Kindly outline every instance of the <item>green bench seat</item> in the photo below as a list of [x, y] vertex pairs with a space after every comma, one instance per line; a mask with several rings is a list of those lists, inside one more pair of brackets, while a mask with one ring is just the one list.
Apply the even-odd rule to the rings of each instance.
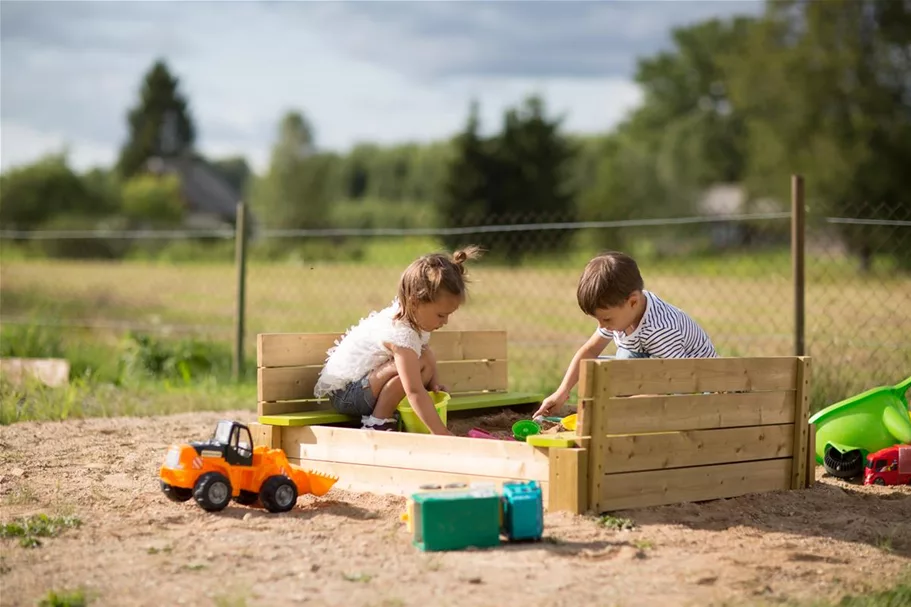
[[[478, 394], [466, 395], [456, 395], [452, 397], [448, 405], [448, 412], [463, 411], [505, 407], [541, 403], [544, 397], [542, 394], [513, 392]], [[326, 425], [346, 423], [356, 423], [360, 421], [357, 417], [338, 413], [330, 409], [267, 415], [259, 416], [258, 421], [262, 424], [281, 426], [297, 426]]]

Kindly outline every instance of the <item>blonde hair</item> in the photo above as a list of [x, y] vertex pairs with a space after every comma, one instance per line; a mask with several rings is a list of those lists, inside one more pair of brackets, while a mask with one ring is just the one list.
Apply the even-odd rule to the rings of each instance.
[[610, 251], [594, 258], [587, 264], [579, 281], [577, 291], [577, 302], [582, 311], [589, 316], [595, 316], [595, 310], [619, 306], [634, 293], [644, 288], [644, 283], [637, 264], [633, 258], [621, 252]]
[[461, 249], [450, 255], [443, 253], [436, 253], [425, 255], [412, 262], [401, 275], [398, 290], [398, 297], [400, 308], [396, 315], [397, 319], [406, 321], [417, 328], [416, 311], [418, 304], [435, 302], [442, 291], [457, 297], [464, 301], [467, 289], [466, 269], [464, 264], [467, 260], [479, 258], [483, 252], [479, 246], [471, 245]]

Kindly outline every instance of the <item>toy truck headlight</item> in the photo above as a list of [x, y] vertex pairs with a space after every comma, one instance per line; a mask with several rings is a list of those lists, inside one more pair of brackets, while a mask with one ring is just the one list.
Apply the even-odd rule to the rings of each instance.
[[169, 468], [175, 469], [179, 469], [182, 467], [180, 463], [180, 448], [172, 448], [168, 450], [165, 460], [165, 466]]

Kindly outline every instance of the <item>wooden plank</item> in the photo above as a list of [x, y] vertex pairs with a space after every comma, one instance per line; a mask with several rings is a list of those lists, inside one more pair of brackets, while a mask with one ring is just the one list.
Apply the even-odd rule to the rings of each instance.
[[590, 424], [589, 463], [588, 493], [591, 501], [601, 495], [604, 489], [605, 468], [606, 458], [607, 418], [610, 412], [607, 406], [608, 396], [611, 392], [611, 383], [614, 379], [607, 366], [598, 362], [590, 369], [591, 375], [589, 379], [593, 400], [589, 409]]
[[791, 457], [771, 460], [668, 470], [663, 470], [607, 475], [601, 491], [595, 503], [596, 511], [600, 512], [735, 497], [747, 494], [790, 489]]
[[651, 432], [726, 428], [746, 426], [794, 423], [796, 390], [788, 391], [657, 396], [645, 397], [615, 397], [608, 400], [607, 434], [633, 434]]
[[807, 477], [806, 488], [810, 488], [815, 484], [816, 476], [816, 469], [817, 465], [816, 460], [816, 424], [808, 424], [808, 437], [807, 460]]
[[[426, 444], [419, 447], [415, 445], [410, 436], [402, 434], [396, 437], [406, 440], [377, 443], [368, 431], [340, 428], [310, 427], [320, 430], [348, 432], [351, 436], [332, 435], [329, 439], [312, 444], [295, 440], [289, 435], [282, 440], [287, 454], [299, 457], [303, 460], [361, 464], [383, 467], [444, 472], [450, 473], [544, 481], [550, 477], [547, 451], [539, 451], [524, 445], [525, 449], [473, 449], [469, 443], [483, 442], [475, 439], [455, 438], [460, 444], [452, 446], [450, 451], [442, 450], [438, 444], [435, 449], [428, 448]], [[482, 441], [496, 443], [505, 441]], [[451, 437], [433, 437], [446, 439]]]
[[488, 359], [507, 360], [507, 331], [437, 331], [432, 333], [429, 344], [433, 351], [438, 361], [472, 360], [481, 360]]
[[793, 390], [796, 383], [796, 357], [770, 357], [764, 358], [657, 359], [603, 360], [596, 363], [607, 368], [611, 378], [608, 396], [683, 394], [708, 392]]
[[[507, 386], [507, 361], [438, 361], [439, 380], [453, 393], [486, 390], [505, 390]], [[266, 401], [299, 400], [313, 398], [313, 392], [321, 367], [317, 366], [300, 367], [262, 367], [258, 368], [258, 401]]]
[[416, 455], [446, 455], [455, 458], [467, 457], [474, 458], [482, 457], [508, 459], [519, 461], [532, 461], [546, 462], [548, 458], [547, 450], [537, 449], [522, 442], [515, 441], [483, 440], [464, 437], [436, 436], [424, 434], [410, 433], [364, 431], [359, 429], [314, 426], [287, 429], [282, 432], [284, 447], [289, 457], [296, 456], [298, 445], [331, 445], [341, 447], [367, 448], [372, 450], [395, 449], [406, 451]]
[[593, 397], [595, 390], [594, 380], [596, 371], [595, 360], [581, 360], [578, 387], [577, 424], [578, 446], [585, 448], [589, 447], [592, 421], [594, 415], [593, 408], [594, 404]]
[[803, 488], [807, 485], [808, 457], [808, 444], [810, 383], [811, 377], [810, 358], [801, 356], [797, 361], [796, 395], [795, 402], [795, 421], [793, 432], [794, 456], [791, 483], [791, 489], [797, 489]]
[[[257, 367], [282, 367], [320, 365], [325, 363], [327, 352], [344, 333], [265, 333], [257, 335]], [[505, 331], [437, 331], [432, 334], [429, 343], [438, 361], [494, 359], [503, 360], [507, 359], [507, 335]]]
[[257, 335], [257, 367], [276, 367], [322, 365], [326, 361], [328, 349], [333, 346], [334, 342], [341, 337], [342, 333], [262, 333]]
[[[420, 486], [425, 484], [472, 483], [488, 483], [498, 487], [507, 482], [521, 479], [420, 470], [380, 467], [361, 464], [304, 460], [289, 457], [289, 461], [306, 469], [336, 475], [339, 479], [334, 488], [352, 491], [407, 496], [420, 490]], [[541, 487], [544, 507], [548, 508], [549, 490], [549, 481], [538, 482]]]
[[264, 446], [271, 448], [278, 448], [281, 444], [281, 428], [275, 426], [258, 423], [252, 423], [248, 426], [251, 432], [251, 437], [255, 447]]
[[327, 411], [332, 410], [330, 403], [325, 399], [316, 400], [311, 398], [310, 400], [302, 400], [271, 402], [260, 401], [257, 406], [257, 416], [267, 416], [281, 415], [316, 411]]
[[567, 511], [574, 514], [584, 514], [588, 509], [588, 476], [587, 472], [588, 454], [586, 449], [571, 448], [573, 449], [549, 449], [549, 511]]
[[794, 452], [794, 424], [781, 424], [777, 425], [618, 436], [608, 436], [605, 440], [605, 458], [602, 471], [607, 474], [666, 469], [791, 457]]
[[4, 376], [8, 381], [15, 385], [21, 385], [30, 380], [39, 382], [49, 387], [60, 387], [69, 384], [70, 363], [67, 359], [59, 358], [29, 358], [12, 357], [8, 358], [0, 358], [0, 375]]

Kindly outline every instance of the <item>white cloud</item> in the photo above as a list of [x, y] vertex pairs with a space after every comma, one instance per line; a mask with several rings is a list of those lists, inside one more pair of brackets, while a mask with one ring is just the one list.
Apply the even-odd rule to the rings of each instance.
[[[68, 142], [75, 166], [111, 163], [126, 136], [126, 111], [136, 103], [141, 77], [157, 57], [165, 57], [189, 98], [198, 133], [197, 148], [209, 155], [243, 154], [262, 171], [282, 112], [301, 109], [314, 125], [319, 146], [343, 151], [359, 141], [392, 142], [433, 140], [452, 135], [465, 123], [470, 99], [479, 99], [488, 131], [499, 127], [503, 110], [533, 92], [543, 93], [552, 114], [567, 114], [566, 129], [579, 132], [605, 131], [641, 99], [628, 74], [637, 50], [656, 48], [666, 41], [668, 25], [713, 14], [731, 14], [737, 3], [560, 3], [522, 8], [515, 3], [242, 3], [104, 2], [52, 3], [0, 3], [2, 35], [0, 103], [3, 137], [0, 164], [3, 168], [27, 162]], [[585, 43], [577, 53], [573, 43]]]
[[0, 124], [0, 163], [3, 169], [28, 163], [47, 155], [66, 151], [73, 167], [79, 170], [85, 170], [97, 166], [110, 165], [115, 161], [116, 149], [107, 144], [84, 140], [74, 140], [61, 133], [43, 131], [3, 120]]

